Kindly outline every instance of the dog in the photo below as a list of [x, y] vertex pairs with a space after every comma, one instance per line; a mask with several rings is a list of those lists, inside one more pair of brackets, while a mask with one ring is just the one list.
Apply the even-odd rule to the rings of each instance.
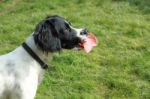
[[38, 86], [44, 73], [44, 71], [48, 66], [45, 62], [50, 59], [52, 56], [54, 52], [59, 52], [64, 49], [68, 49], [79, 48], [79, 43], [85, 40], [86, 40], [86, 36], [88, 33], [86, 29], [82, 28], [78, 29], [73, 27], [70, 22], [67, 21], [67, 20], [60, 16], [55, 15], [53, 16], [49, 16], [37, 24], [34, 31], [29, 37], [23, 44], [11, 52], [0, 56], [0, 99], [34, 99], [36, 92]]

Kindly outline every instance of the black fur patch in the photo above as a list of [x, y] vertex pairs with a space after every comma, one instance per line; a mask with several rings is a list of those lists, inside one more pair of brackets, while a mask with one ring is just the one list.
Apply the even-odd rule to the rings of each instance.
[[80, 40], [76, 35], [76, 31], [70, 27], [70, 26], [69, 22], [66, 22], [64, 18], [57, 16], [48, 16], [48, 17], [37, 25], [34, 33], [34, 39], [36, 44], [45, 52], [51, 52], [60, 51], [62, 48], [69, 49], [73, 48], [79, 44]]

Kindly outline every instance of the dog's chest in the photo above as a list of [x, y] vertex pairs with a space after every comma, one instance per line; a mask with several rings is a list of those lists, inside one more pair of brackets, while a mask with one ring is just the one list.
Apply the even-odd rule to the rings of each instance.
[[2, 80], [5, 85], [2, 86], [6, 87], [3, 89], [7, 89], [12, 90], [12, 92], [16, 90], [17, 88], [17, 91], [20, 87], [17, 86], [28, 87], [29, 87], [31, 83], [31, 87], [34, 83], [34, 85], [37, 85], [39, 81], [41, 81], [43, 73], [43, 70], [36, 61], [31, 58], [27, 53], [21, 53], [22, 49], [20, 48], [17, 49], [17, 50], [9, 54], [2, 56], [0, 56], [0, 75], [2, 79]]

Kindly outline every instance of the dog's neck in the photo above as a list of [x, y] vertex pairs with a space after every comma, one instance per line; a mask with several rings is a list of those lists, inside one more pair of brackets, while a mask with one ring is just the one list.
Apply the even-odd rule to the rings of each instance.
[[33, 35], [31, 35], [25, 42], [32, 50], [40, 59], [46, 62], [48, 60], [52, 58], [52, 53], [49, 52], [48, 54], [42, 51], [35, 43]]

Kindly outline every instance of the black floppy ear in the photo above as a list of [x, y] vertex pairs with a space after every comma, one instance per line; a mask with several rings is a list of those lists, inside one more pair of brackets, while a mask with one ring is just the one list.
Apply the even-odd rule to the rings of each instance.
[[35, 42], [43, 51], [47, 52], [51, 52], [60, 51], [61, 49], [61, 43], [56, 30], [53, 29], [55, 29], [53, 24], [54, 23], [47, 20], [46, 20], [42, 22], [37, 25], [34, 33], [34, 38]]

